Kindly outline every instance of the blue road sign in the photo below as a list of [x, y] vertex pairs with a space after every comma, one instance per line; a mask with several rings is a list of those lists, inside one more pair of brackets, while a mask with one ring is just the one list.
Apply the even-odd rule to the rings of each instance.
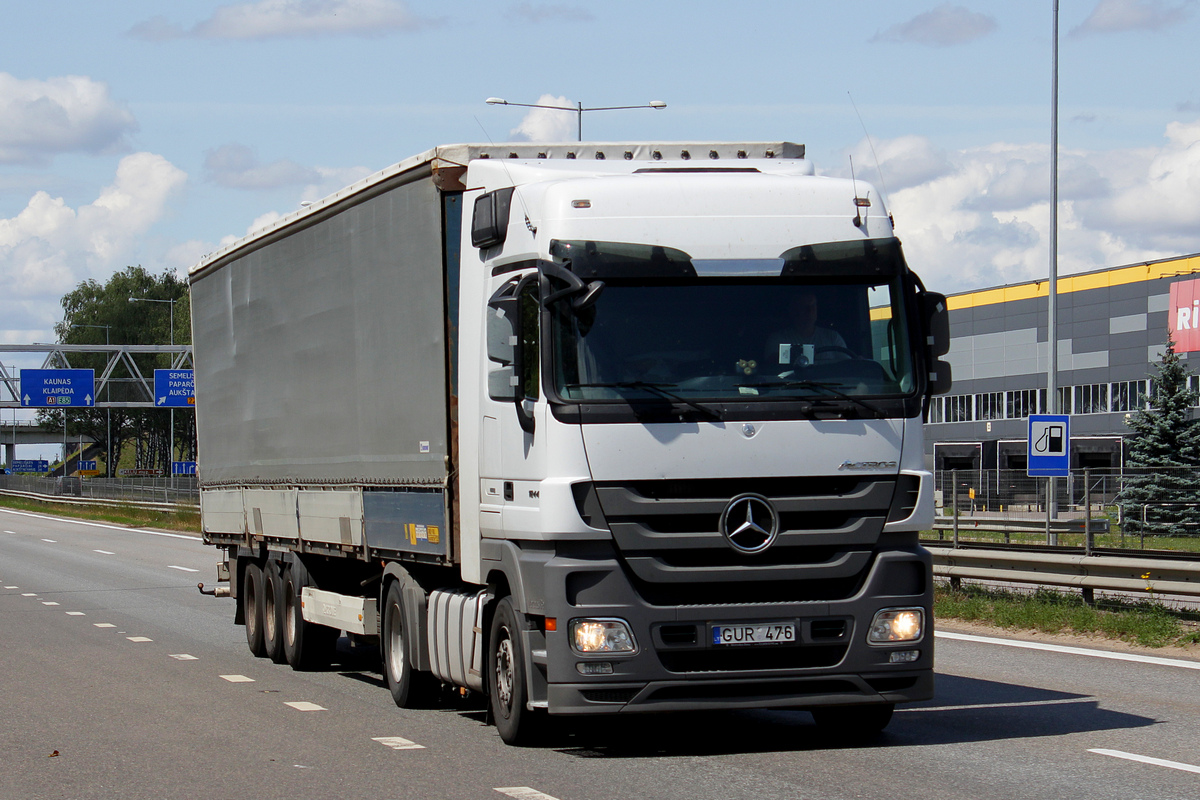
[[194, 389], [194, 370], [189, 369], [171, 370], [165, 370], [155, 369], [154, 374], [154, 394], [156, 406], [165, 407], [194, 407], [195, 402]]
[[1067, 477], [1069, 472], [1070, 417], [1066, 415], [1031, 415], [1028, 419], [1028, 448], [1027, 475], [1037, 477]]
[[81, 471], [92, 471], [97, 470], [97, 460], [80, 460], [76, 468]]
[[28, 473], [43, 474], [49, 471], [49, 462], [46, 460], [13, 460], [11, 467], [12, 474]]
[[55, 408], [62, 407], [89, 407], [94, 406], [95, 393], [94, 388], [94, 369], [44, 369], [40, 370], [22, 369], [20, 375], [20, 393], [22, 406]]
[[172, 475], [196, 475], [197, 464], [193, 461], [174, 461], [172, 464]]

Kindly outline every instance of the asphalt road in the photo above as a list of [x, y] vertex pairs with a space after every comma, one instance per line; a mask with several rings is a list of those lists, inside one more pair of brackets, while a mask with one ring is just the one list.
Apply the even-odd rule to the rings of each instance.
[[232, 624], [233, 600], [200, 596], [196, 581], [212, 582], [217, 552], [188, 537], [0, 511], [0, 800], [55, 798], [556, 798], [566, 800], [625, 798], [823, 798], [1087, 798], [1200, 799], [1200, 663], [1129, 660], [938, 636], [938, 697], [928, 703], [899, 710], [883, 737], [864, 747], [826, 741], [804, 711], [640, 717], [565, 727], [542, 749], [505, 747], [474, 701], [417, 711], [396, 709], [382, 682], [374, 654], [342, 642], [339, 662], [326, 671], [303, 674], [249, 655], [241, 628]]

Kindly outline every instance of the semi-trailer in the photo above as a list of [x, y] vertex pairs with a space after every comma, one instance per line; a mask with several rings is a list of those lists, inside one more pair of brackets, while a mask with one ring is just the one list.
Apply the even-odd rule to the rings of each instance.
[[190, 272], [203, 541], [223, 551], [218, 570], [253, 653], [302, 670], [330, 661], [340, 631], [379, 646], [387, 686], [402, 708], [432, 703], [444, 684], [484, 694], [504, 742], [528, 741], [549, 715], [593, 715], [704, 709], [803, 708], [832, 730], [870, 732], [886, 726], [895, 704], [928, 699], [933, 694], [932, 567], [917, 533], [933, 524], [932, 481], [923, 456], [922, 421], [930, 396], [949, 387], [947, 304], [908, 268], [880, 195], [865, 182], [819, 177], [797, 143], [446, 144], [400, 162], [203, 258]]

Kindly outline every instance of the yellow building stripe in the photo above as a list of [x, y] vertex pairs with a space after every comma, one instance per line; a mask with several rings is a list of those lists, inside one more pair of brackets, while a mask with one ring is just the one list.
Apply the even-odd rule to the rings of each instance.
[[[1115, 286], [1170, 277], [1200, 273], [1200, 254], [1180, 258], [1069, 276], [1059, 278], [1057, 288], [1058, 294]], [[947, 301], [949, 309], [955, 310], [1048, 296], [1049, 290], [1048, 278], [1036, 281], [948, 296]]]

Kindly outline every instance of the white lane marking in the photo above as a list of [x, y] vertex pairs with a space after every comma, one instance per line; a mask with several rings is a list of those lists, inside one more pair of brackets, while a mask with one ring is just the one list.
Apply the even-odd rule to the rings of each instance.
[[196, 656], [188, 654], [169, 654], [170, 658], [181, 661], [189, 661], [200, 660]]
[[57, 541], [52, 539], [44, 538], [42, 538], [41, 541], [49, 543], [57, 543]]
[[401, 737], [372, 737], [372, 740], [380, 743], [392, 749], [397, 750], [426, 749], [423, 746]]
[[4, 530], [4, 533], [13, 535], [17, 535], [15, 531], [8, 530]]
[[938, 712], [972, 710], [989, 709], [997, 709], [1090, 703], [1092, 699], [1085, 697], [1080, 697], [1031, 701], [1022, 701], [1007, 703], [974, 704], [945, 706], [918, 706], [895, 709], [895, 713], [914, 712]]
[[190, 540], [201, 544], [201, 537], [194, 535], [179, 534], [143, 529], [129, 528], [86, 521], [51, 516], [0, 508], [0, 513], [6, 513], [63, 523], [83, 525], [127, 533], [132, 533]]
[[1165, 767], [1188, 772], [1200, 774], [1200, 766], [1135, 754], [1117, 750], [1101, 749], [1089, 749], [1088, 752], [1152, 765]]
[[128, 641], [140, 643], [154, 641], [150, 638], [142, 636], [127, 636]]
[[21, 587], [17, 586], [6, 585], [5, 584], [4, 589], [9, 590], [13, 590], [18, 589]]
[[1200, 661], [1190, 661], [1126, 653], [1114, 652], [1051, 644], [1014, 640], [938, 631], [935, 637], [948, 639], [991, 644], [1028, 649], [1094, 657], [1115, 660], [1175, 667], [1200, 671]]
[[94, 623], [94, 626], [100, 628], [115, 628], [116, 626], [115, 624], [107, 623]]
[[557, 798], [528, 787], [495, 787], [494, 791], [504, 794], [517, 800], [557, 800]]
[[327, 710], [326, 708], [310, 702], [304, 701], [293, 701], [291, 702], [285, 702], [285, 704], [299, 711], [318, 711]]
[[114, 552], [98, 549], [96, 549], [92, 551], [100, 554], [111, 555], [115, 555], [115, 553]]
[[36, 597], [38, 593], [23, 593], [22, 596], [25, 597]]
[[74, 611], [69, 611], [65, 614], [72, 616], [86, 616], [86, 612]]
[[52, 601], [42, 601], [42, 604], [46, 606], [58, 606], [61, 604], [60, 603]]
[[182, 566], [172, 565], [168, 565], [168, 568], [187, 572], [196, 573], [200, 570]]
[[231, 675], [220, 675], [221, 678], [229, 682], [237, 683], [244, 682], [254, 682], [256, 680], [243, 675], [229, 674]]

